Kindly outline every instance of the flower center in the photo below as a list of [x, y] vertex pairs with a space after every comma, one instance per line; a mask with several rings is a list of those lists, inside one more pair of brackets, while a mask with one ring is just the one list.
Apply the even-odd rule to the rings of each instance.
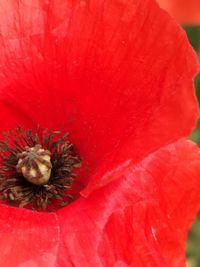
[[16, 205], [20, 207], [31, 208], [35, 210], [41, 210], [52, 211], [57, 209], [70, 203], [77, 195], [70, 194], [74, 191], [74, 180], [76, 176], [74, 173], [74, 168], [80, 167], [81, 160], [75, 151], [74, 147], [70, 142], [66, 140], [68, 133], [61, 136], [60, 132], [56, 131], [49, 132], [46, 130], [39, 134], [39, 128], [35, 134], [30, 130], [22, 131], [21, 127], [15, 130], [4, 134], [5, 138], [5, 141], [0, 141], [0, 197], [5, 202], [11, 205]]

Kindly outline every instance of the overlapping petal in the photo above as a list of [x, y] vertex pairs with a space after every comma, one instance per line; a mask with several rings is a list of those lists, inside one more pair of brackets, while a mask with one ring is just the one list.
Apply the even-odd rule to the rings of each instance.
[[200, 1], [198, 0], [157, 0], [161, 7], [168, 11], [170, 14], [176, 18], [178, 22], [185, 24], [194, 24], [199, 25], [200, 23]]
[[185, 259], [184, 252], [186, 235], [189, 227], [196, 213], [200, 206], [200, 196], [196, 188], [199, 188], [200, 181], [199, 177], [200, 165], [200, 151], [194, 144], [184, 141], [180, 141], [175, 144], [166, 147], [150, 155], [141, 162], [136, 167], [130, 166], [125, 168], [120, 173], [121, 178], [113, 182], [96, 192], [87, 199], [80, 199], [66, 209], [58, 211], [58, 216], [60, 220], [62, 241], [59, 252], [58, 261], [61, 266], [132, 266], [143, 267], [150, 266], [155, 267], [166, 266], [181, 267], [185, 266]]

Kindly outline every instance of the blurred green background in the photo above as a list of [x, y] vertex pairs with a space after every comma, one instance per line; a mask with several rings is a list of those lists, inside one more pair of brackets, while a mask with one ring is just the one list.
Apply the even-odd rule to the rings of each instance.
[[[193, 224], [188, 235], [188, 237], [186, 249], [187, 263], [187, 267], [200, 267], [200, 212], [197, 218], [197, 219]], [[192, 27], [187, 26], [183, 27], [187, 34], [189, 40], [191, 44], [197, 53], [198, 56], [200, 61], [200, 27]], [[195, 130], [192, 134], [190, 138], [198, 144], [200, 145], [200, 119], [197, 126]], [[199, 73], [195, 79], [196, 94], [199, 102], [200, 104], [200, 75]]]

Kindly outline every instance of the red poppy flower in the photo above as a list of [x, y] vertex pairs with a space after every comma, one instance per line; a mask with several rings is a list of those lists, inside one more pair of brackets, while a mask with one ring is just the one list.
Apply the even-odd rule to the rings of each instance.
[[161, 7], [165, 9], [166, 10], [181, 23], [186, 24], [200, 24], [200, 1], [198, 0], [157, 0]]
[[13, 129], [20, 124], [26, 129], [46, 128], [70, 133], [70, 140], [76, 147], [82, 159], [82, 166], [77, 173], [79, 184], [84, 185], [79, 197], [69, 205], [54, 212], [35, 212], [28, 209], [8, 206], [3, 201], [0, 207], [0, 220], [1, 224], [0, 237], [0, 265], [8, 267], [19, 266], [121, 266], [184, 266], [184, 247], [187, 231], [199, 207], [200, 163], [199, 149], [192, 143], [181, 138], [190, 134], [198, 115], [192, 84], [192, 78], [197, 70], [197, 62], [184, 33], [153, 0], [85, 1], [81, 0], [22, 1], [8, 0], [0, 2], [0, 51], [1, 55], [0, 76], [0, 111], [2, 115], [1, 132]]

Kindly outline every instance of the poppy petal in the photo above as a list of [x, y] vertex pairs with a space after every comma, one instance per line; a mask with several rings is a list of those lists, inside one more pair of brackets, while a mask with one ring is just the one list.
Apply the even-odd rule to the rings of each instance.
[[181, 267], [185, 266], [185, 258], [184, 254], [185, 242], [188, 229], [195, 216], [200, 206], [200, 196], [199, 192], [200, 180], [199, 176], [200, 166], [200, 152], [196, 145], [188, 141], [181, 140], [174, 144], [169, 145], [150, 155], [136, 166], [131, 168], [129, 167], [120, 173], [121, 178], [110, 183], [105, 187], [100, 189], [86, 199], [82, 198], [73, 203], [68, 207], [57, 212], [60, 221], [61, 233], [62, 238], [58, 255], [58, 266], [133, 266], [142, 267], [151, 266], [155, 267], [166, 266]]
[[184, 33], [166, 13], [161, 10], [153, 0], [83, 1], [84, 0], [20, 1], [0, 1], [0, 22], [1, 34], [0, 38], [1, 56], [0, 77], [1, 81], [0, 90], [0, 111], [4, 116], [4, 123], [0, 125], [0, 130], [5, 130], [18, 124], [27, 127], [35, 127], [39, 124], [50, 129], [67, 131], [71, 133], [72, 142], [79, 148], [81, 156], [84, 158], [83, 177], [89, 177], [97, 172], [96, 180], [100, 179], [105, 170], [112, 169], [123, 162], [131, 158], [136, 163], [149, 153], [190, 133], [195, 124], [198, 114], [192, 86], [192, 78], [197, 70], [197, 61]]
[[198, 0], [157, 0], [161, 7], [169, 12], [172, 16], [176, 18], [178, 22], [185, 24], [196, 24], [196, 25], [200, 24], [200, 1]]
[[55, 214], [33, 212], [29, 210], [10, 207], [11, 206], [0, 205], [0, 223], [1, 227], [0, 232], [0, 250], [1, 254], [0, 261], [0, 266], [11, 267], [17, 266], [22, 267], [37, 267], [41, 266], [55, 267], [57, 252], [59, 245], [59, 228]]

